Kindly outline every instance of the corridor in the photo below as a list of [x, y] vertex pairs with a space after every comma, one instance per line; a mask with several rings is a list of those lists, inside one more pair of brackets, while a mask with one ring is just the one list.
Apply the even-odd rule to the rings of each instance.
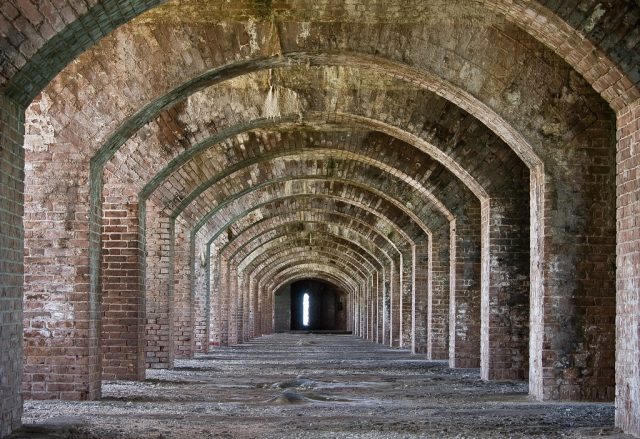
[[193, 359], [176, 361], [175, 369], [147, 370], [145, 381], [104, 381], [102, 401], [25, 401], [24, 427], [10, 438], [138, 438], [142, 439], [199, 438], [521, 438], [589, 437], [625, 438], [614, 426], [614, 403], [582, 403], [532, 402], [527, 395], [527, 384], [523, 382], [486, 382], [479, 380], [479, 369], [449, 369], [445, 362], [431, 361], [403, 350], [393, 349], [348, 335], [275, 334], [260, 337], [241, 345], [218, 348]]

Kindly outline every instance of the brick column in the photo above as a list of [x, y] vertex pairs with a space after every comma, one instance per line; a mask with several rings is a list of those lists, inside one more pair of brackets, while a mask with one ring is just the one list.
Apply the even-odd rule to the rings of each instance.
[[368, 278], [365, 287], [365, 291], [364, 306], [365, 314], [364, 337], [365, 339], [369, 340], [370, 336], [370, 308], [371, 286], [371, 282]]
[[145, 275], [146, 301], [146, 341], [145, 354], [146, 368], [170, 368], [173, 361], [173, 339], [170, 335], [173, 323], [170, 318], [171, 308], [169, 292], [170, 234], [170, 218], [159, 208], [154, 203], [147, 201], [144, 206], [146, 210], [145, 221], [145, 259], [146, 271]]
[[193, 310], [192, 306], [193, 300], [190, 278], [192, 261], [191, 255], [190, 236], [185, 223], [176, 219], [174, 226], [170, 266], [172, 281], [169, 285], [172, 289], [172, 296], [173, 326], [172, 337], [174, 341], [174, 352], [175, 358], [190, 358], [193, 354]]
[[382, 310], [384, 291], [384, 272], [377, 271], [375, 274], [376, 301], [375, 318], [375, 341], [378, 343], [382, 343], [383, 337], [383, 330], [382, 326], [383, 318], [383, 308]]
[[207, 352], [209, 332], [209, 309], [210, 309], [208, 285], [208, 272], [209, 262], [207, 256], [204, 242], [197, 240], [194, 249], [195, 255], [194, 268], [194, 278], [192, 282], [194, 290], [193, 294], [194, 298], [194, 313], [194, 330], [193, 334], [194, 342], [194, 352], [199, 353]]
[[391, 327], [390, 329], [391, 321], [391, 299], [393, 282], [392, 281], [394, 274], [394, 264], [391, 260], [385, 272], [382, 306], [382, 343], [387, 346], [391, 346]]
[[617, 153], [617, 267], [616, 276], [617, 286], [616, 309], [616, 393], [615, 397], [616, 409], [616, 425], [626, 432], [640, 437], [640, 221], [640, 200], [638, 196], [640, 192], [640, 99], [618, 114], [617, 127], [618, 148]]
[[131, 193], [131, 186], [111, 181], [114, 175], [108, 172], [105, 176], [105, 185], [103, 193], [102, 246], [102, 357], [103, 379], [114, 380], [144, 380], [145, 367], [144, 292], [142, 283], [141, 260], [141, 244], [139, 239], [138, 198], [135, 192]]
[[250, 340], [252, 337], [252, 314], [253, 316], [252, 310], [253, 304], [252, 299], [249, 288], [248, 277], [243, 274], [241, 278], [241, 289], [243, 296], [243, 332], [242, 341], [244, 342]]
[[481, 286], [480, 243], [480, 214], [478, 206], [474, 212], [470, 212], [466, 221], [456, 220], [455, 231], [450, 239], [451, 276], [450, 287], [451, 294], [449, 303], [450, 309], [449, 363], [451, 367], [462, 368], [476, 368], [480, 366]]
[[229, 263], [229, 278], [228, 282], [229, 288], [229, 301], [230, 305], [229, 312], [230, 317], [229, 330], [229, 344], [232, 345], [238, 344], [241, 331], [241, 320], [242, 310], [241, 295], [239, 289], [238, 276], [237, 267], [233, 264]]
[[253, 337], [258, 337], [262, 335], [262, 316], [261, 311], [262, 301], [260, 297], [257, 282], [251, 275], [250, 277], [249, 283], [254, 305], [253, 306], [253, 322], [254, 320], [253, 329]]
[[23, 366], [23, 328], [22, 323], [24, 235], [23, 223], [24, 183], [24, 151], [23, 147], [24, 109], [0, 94], [0, 255], [0, 368], [2, 372], [0, 383], [0, 437], [4, 437], [20, 425], [22, 413], [22, 398], [21, 393]]
[[411, 348], [413, 341], [413, 332], [412, 309], [414, 284], [413, 280], [414, 274], [414, 251], [403, 253], [402, 258], [402, 286], [400, 294], [400, 305], [399, 309], [400, 313], [399, 347], [404, 348]]
[[400, 323], [401, 319], [400, 306], [400, 298], [402, 294], [402, 285], [403, 281], [402, 276], [403, 267], [402, 262], [402, 257], [401, 255], [394, 261], [394, 265], [392, 273], [392, 287], [390, 296], [391, 302], [390, 314], [391, 318], [390, 323], [390, 347], [400, 347]]
[[429, 298], [432, 294], [430, 282], [431, 261], [430, 257], [431, 247], [430, 238], [428, 242], [421, 242], [416, 244], [414, 250], [414, 286], [412, 302], [413, 317], [412, 315], [413, 328], [412, 331], [414, 335], [412, 346], [412, 352], [417, 353], [426, 354], [428, 350], [428, 306]]
[[368, 314], [369, 318], [368, 335], [368, 340], [375, 341], [376, 312], [376, 291], [377, 287], [376, 282], [376, 273], [374, 272], [370, 274], [369, 283], [369, 310]]
[[428, 299], [427, 355], [430, 360], [444, 360], [449, 358], [449, 307], [450, 285], [450, 225], [448, 224], [439, 230], [432, 231], [431, 266], [431, 293]]
[[272, 334], [274, 331], [274, 318], [273, 320], [274, 312], [274, 295], [272, 291], [267, 291], [266, 300], [267, 298], [266, 304], [266, 308], [267, 324], [266, 328], [267, 334]]
[[489, 257], [483, 262], [489, 275], [483, 276], [483, 299], [481, 313], [481, 377], [486, 380], [524, 380], [528, 376], [529, 326], [529, 287], [529, 199], [526, 193], [522, 193], [520, 197], [493, 199], [483, 209], [489, 209], [488, 215], [482, 214], [483, 227], [486, 227], [489, 239], [487, 251]]
[[230, 306], [229, 283], [229, 266], [226, 258], [222, 256], [218, 256], [219, 262], [219, 307], [218, 305], [220, 319], [219, 328], [220, 346], [228, 346], [230, 342], [229, 336], [230, 334]]
[[358, 335], [357, 314], [358, 300], [358, 292], [359, 291], [355, 290], [352, 295], [351, 300], [351, 319], [350, 319], [352, 327], [353, 334], [356, 336]]
[[209, 276], [210, 280], [209, 295], [209, 299], [210, 305], [209, 310], [210, 314], [209, 337], [209, 349], [211, 349], [221, 345], [222, 316], [220, 307], [222, 302], [221, 299], [221, 266], [219, 257], [210, 255], [209, 260]]
[[23, 380], [24, 395], [28, 398], [82, 400], [99, 398], [101, 389], [100, 306], [100, 268], [102, 201], [102, 169], [90, 167], [83, 146], [61, 136], [41, 136], [41, 131], [52, 133], [46, 99], [40, 97], [28, 109], [25, 139], [25, 160], [29, 165], [25, 170], [25, 233], [25, 258], [24, 319], [32, 325], [24, 331], [24, 358], [26, 362]]
[[366, 284], [360, 284], [359, 287], [360, 319], [360, 337], [366, 340], [366, 327], [367, 309], [366, 302], [367, 288]]
[[[611, 401], [615, 397], [615, 339], [616, 287], [614, 274], [616, 270], [615, 178], [614, 121], [609, 108], [604, 101], [599, 108], [594, 102], [590, 109], [597, 116], [588, 127], [571, 138], [566, 145], [553, 147], [557, 157], [545, 163], [544, 186], [544, 255], [539, 269], [543, 280], [542, 292], [534, 295], [535, 309], [543, 309], [543, 313], [534, 313], [532, 323], [533, 341], [530, 354], [530, 393], [538, 399], [561, 400]], [[624, 267], [624, 257], [617, 269]]]

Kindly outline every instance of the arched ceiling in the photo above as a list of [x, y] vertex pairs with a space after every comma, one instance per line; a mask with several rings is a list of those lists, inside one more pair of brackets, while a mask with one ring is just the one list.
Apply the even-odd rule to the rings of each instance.
[[[106, 249], [110, 235], [97, 239], [109, 215], [127, 232], [113, 240], [140, 240], [131, 251], [149, 250], [147, 287], [186, 296], [195, 254], [211, 254], [210, 267], [218, 280], [220, 266], [254, 286], [263, 299], [286, 282], [315, 277], [332, 282], [351, 294], [361, 294], [377, 273], [391, 273], [402, 289], [417, 248], [435, 247], [454, 290], [469, 286], [470, 296], [497, 292], [490, 306], [509, 308], [507, 296], [544, 308], [541, 284], [552, 298], [556, 288], [607, 290], [613, 284], [609, 262], [615, 257], [615, 114], [640, 97], [640, 5], [636, 0], [598, 1], [494, 0], [238, 0], [101, 0], [6, 0], [0, 9], [0, 91], [26, 110], [26, 215], [50, 214], [48, 233], [28, 233], [25, 243], [45, 255], [41, 266], [53, 271], [71, 256], [80, 263], [59, 271], [59, 283], [98, 298], [101, 241]], [[603, 259], [593, 277], [586, 242], [595, 243]], [[541, 311], [529, 321], [545, 335]], [[551, 326], [562, 327], [563, 312], [551, 313]], [[152, 312], [170, 314], [159, 301]], [[525, 312], [510, 317], [529, 322]]]
[[[23, 4], [0, 11], [6, 19], [25, 19], [46, 35], [15, 35], [10, 44], [34, 40], [17, 55], [8, 48], [1, 78], [9, 95], [25, 102], [44, 88], [28, 111], [28, 126], [52, 136], [26, 137], [27, 150], [56, 150], [60, 144], [80, 162], [91, 163], [91, 194], [102, 193], [112, 206], [136, 204], [138, 199], [161, 212], [195, 240], [199, 253], [206, 246], [244, 267], [262, 263], [260, 257], [304, 248], [282, 242], [289, 235], [330, 236], [350, 242], [349, 252], [375, 266], [433, 238], [444, 248], [457, 228], [460, 239], [478, 240], [481, 206], [492, 206], [496, 217], [528, 217], [530, 176], [571, 157], [584, 132], [609, 112], [614, 99], [629, 99], [635, 92], [632, 85], [610, 97], [578, 75], [579, 63], [562, 55], [560, 46], [530, 21], [531, 13], [547, 17], [549, 30], [566, 25], [541, 4], [493, 1], [474, 2], [412, 1], [354, 4], [331, 0], [309, 3], [247, 1], [235, 4], [196, 0], [177, 2], [146, 2], [124, 9], [108, 1], [78, 9], [59, 7], [32, 9]], [[630, 26], [633, 20], [605, 7], [588, 11], [566, 2], [558, 17], [584, 16], [584, 35], [594, 36], [599, 25]], [[29, 153], [28, 181], [44, 184], [46, 161]], [[610, 67], [634, 82], [634, 74], [619, 56]], [[620, 42], [594, 40], [593, 47], [614, 52]], [[65, 177], [85, 181], [81, 165]], [[73, 38], [92, 23], [101, 23], [81, 39]], [[623, 8], [633, 16], [638, 8], [628, 1]], [[90, 208], [75, 202], [78, 213]], [[528, 233], [529, 224], [519, 224], [522, 233]], [[577, 33], [566, 33], [571, 43]]]
[[[482, 21], [485, 9], [501, 13], [508, 20], [534, 35], [554, 50], [564, 55], [568, 45], [575, 54], [571, 62], [595, 84], [600, 79], [597, 74], [604, 75], [613, 69], [621, 83], [617, 87], [617, 95], [624, 94], [640, 81], [638, 69], [638, 50], [628, 50], [638, 46], [637, 32], [640, 6], [634, 0], [621, 0], [614, 2], [585, 3], [575, 0], [561, 2], [543, 1], [530, 2], [491, 0], [470, 4], [466, 2], [436, 2], [402, 1], [395, 7], [387, 2], [368, 2], [369, 8], [353, 3], [346, 7], [338, 1], [308, 2], [297, 1], [294, 8], [289, 1], [266, 1], [244, 2], [233, 8], [222, 2], [205, 2], [200, 0], [165, 2], [158, 0], [138, 0], [124, 4], [115, 0], [76, 2], [42, 2], [37, 6], [33, 3], [8, 0], [0, 11], [0, 32], [9, 37], [3, 43], [3, 62], [0, 71], [0, 84], [13, 96], [26, 104], [53, 77], [76, 56], [116, 28], [143, 13], [139, 21], [180, 22], [218, 22], [227, 19], [278, 24], [288, 21], [308, 22], [316, 20], [334, 25], [356, 21], [375, 23], [385, 22], [450, 24], [454, 17], [461, 15], [475, 21]], [[147, 10], [161, 4], [165, 5], [144, 14]], [[599, 57], [598, 52], [604, 53], [606, 57]], [[616, 99], [614, 90], [610, 98]]]

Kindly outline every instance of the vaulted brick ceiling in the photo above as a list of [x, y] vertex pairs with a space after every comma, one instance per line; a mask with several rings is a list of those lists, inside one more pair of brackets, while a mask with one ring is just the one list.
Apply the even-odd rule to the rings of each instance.
[[[198, 292], [235, 282], [226, 293], [219, 292], [217, 314], [268, 310], [274, 288], [303, 277], [318, 277], [337, 284], [354, 298], [354, 313], [358, 305], [370, 315], [374, 302], [369, 295], [378, 281], [396, 291], [390, 333], [454, 365], [481, 367], [485, 378], [532, 378], [532, 393], [541, 398], [567, 388], [581, 399], [593, 394], [591, 386], [565, 372], [571, 368], [612, 372], [600, 381], [598, 375], [589, 379], [612, 389], [613, 359], [584, 359], [585, 351], [610, 349], [614, 328], [592, 309], [615, 309], [615, 114], [640, 97], [639, 5], [630, 0], [592, 5], [590, 2], [448, 1], [169, 1], [44, 2], [36, 8], [29, 1], [0, 5], [0, 31], [9, 37], [1, 41], [0, 87], [10, 99], [26, 107], [25, 251], [27, 319], [49, 311], [82, 318], [92, 329], [102, 300], [103, 345], [124, 335], [117, 328], [125, 310], [117, 298], [128, 297], [130, 308], [139, 306], [141, 289], [147, 300], [144, 314], [157, 333], [178, 329], [168, 348], [159, 334], [156, 352], [170, 351], [169, 358], [191, 343], [197, 319], [223, 319], [216, 337], [242, 337], [220, 315], [207, 317]], [[404, 308], [422, 282], [416, 266], [429, 260], [429, 294], [437, 295], [439, 303], [411, 305], [434, 320], [420, 340]], [[130, 348], [131, 359], [102, 354], [105, 374], [140, 374], [145, 356]], [[40, 344], [55, 343], [43, 331], [32, 330], [27, 356], [37, 357]], [[569, 332], [575, 336], [531, 339], [536, 348], [529, 358], [529, 334]], [[542, 346], [563, 354], [562, 366], [541, 358]], [[28, 393], [37, 392], [38, 373], [26, 376]], [[78, 335], [86, 329], [61, 325], [56, 331]], [[544, 364], [555, 371], [551, 375], [528, 373]], [[514, 356], [492, 361], [493, 349]], [[147, 354], [147, 363], [171, 361]], [[597, 334], [584, 335], [590, 324], [599, 327]], [[84, 336], [98, 347], [95, 332]]]
[[[504, 16], [502, 3], [422, 2], [349, 4], [327, 1], [321, 5], [280, 2], [191, 2], [166, 3], [138, 15], [90, 47], [57, 74], [67, 59], [120, 20], [126, 21], [146, 9], [111, 8], [108, 3], [92, 6], [82, 18], [104, 24], [76, 39], [73, 25], [56, 35], [33, 42], [42, 49], [7, 84], [8, 95], [28, 100], [30, 88], [52, 79], [27, 111], [27, 188], [34, 194], [25, 207], [33, 213], [44, 203], [65, 203], [67, 227], [54, 237], [59, 242], [72, 242], [81, 223], [102, 223], [103, 295], [118, 294], [123, 274], [135, 281], [136, 271], [120, 270], [124, 237], [135, 238], [139, 224], [145, 228], [146, 278], [151, 290], [162, 285], [167, 272], [176, 279], [175, 292], [187, 281], [189, 253], [177, 244], [180, 239], [192, 246], [191, 256], [210, 252], [245, 274], [259, 283], [271, 282], [276, 273], [299, 267], [353, 287], [367, 281], [372, 272], [407, 265], [415, 246], [430, 243], [443, 251], [454, 245], [462, 269], [459, 289], [478, 295], [481, 239], [506, 240], [509, 254], [493, 260], [502, 266], [512, 303], [528, 301], [530, 172], [544, 169], [551, 178], [549, 190], [556, 190], [553, 212], [558, 219], [584, 201], [564, 196], [581, 180], [580, 171], [555, 165], [571, 158], [588, 138], [608, 137], [606, 125], [600, 134], [588, 130], [598, 121], [612, 118], [606, 102], [567, 64], [517, 25], [527, 27], [513, 4]], [[53, 20], [46, 9], [21, 11], [43, 32]], [[84, 166], [49, 167], [62, 153]], [[481, 209], [487, 213], [489, 224], [505, 224], [494, 232], [481, 228]], [[28, 75], [39, 75], [18, 93], [12, 91]], [[570, 233], [556, 240], [559, 249], [572, 239]], [[28, 236], [26, 247], [36, 246], [42, 237]], [[63, 183], [49, 189], [52, 171]], [[466, 305], [477, 314], [479, 303], [475, 298]], [[582, 235], [589, 220], [573, 232]], [[73, 19], [63, 8], [62, 21]], [[102, 206], [102, 220], [94, 213]], [[96, 248], [89, 260], [100, 257]], [[604, 190], [613, 191], [611, 179]]]

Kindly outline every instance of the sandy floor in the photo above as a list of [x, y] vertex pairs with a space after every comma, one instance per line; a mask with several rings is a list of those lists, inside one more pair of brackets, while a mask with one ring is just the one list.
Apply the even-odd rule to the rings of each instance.
[[451, 370], [442, 362], [435, 362], [397, 350], [393, 350], [346, 335], [320, 335], [280, 334], [260, 338], [244, 345], [220, 349], [212, 354], [178, 362], [174, 370], [148, 371], [145, 382], [104, 382], [102, 400], [89, 402], [25, 401], [24, 429], [11, 438], [143, 438], [147, 439], [252, 438], [528, 438], [627, 438], [614, 429], [614, 404], [578, 403], [539, 403], [528, 400], [526, 383], [488, 383], [480, 381], [478, 370]]

